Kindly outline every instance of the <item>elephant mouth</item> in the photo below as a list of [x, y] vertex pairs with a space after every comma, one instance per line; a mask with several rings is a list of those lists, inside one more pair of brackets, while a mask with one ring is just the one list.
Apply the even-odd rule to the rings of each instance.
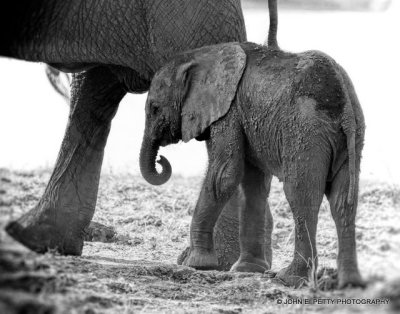
[[168, 145], [168, 143], [169, 145], [168, 140], [164, 139], [162, 140], [161, 141], [159, 144], [161, 147], [164, 147]]
[[180, 141], [181, 137], [181, 134], [176, 134], [173, 132], [169, 132], [160, 140], [159, 140], [157, 144], [162, 147], [164, 147], [172, 144], [176, 144]]
[[177, 139], [172, 139], [172, 138], [170, 139], [164, 139], [160, 141], [159, 146], [164, 147], [165, 147], [171, 144], [176, 144], [181, 140]]

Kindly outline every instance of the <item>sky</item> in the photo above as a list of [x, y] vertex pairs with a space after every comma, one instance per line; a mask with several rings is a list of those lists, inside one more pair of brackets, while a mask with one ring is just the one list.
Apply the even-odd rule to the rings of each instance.
[[[354, 84], [364, 112], [367, 127], [366, 131], [365, 148], [363, 154], [361, 178], [369, 180], [377, 180], [400, 185], [400, 102], [399, 98], [400, 52], [399, 34], [400, 26], [400, 13], [399, 2], [395, 1], [386, 12], [345, 12], [279, 10], [279, 21], [278, 40], [281, 48], [288, 51], [297, 52], [308, 50], [320, 50], [330, 55], [346, 69]], [[62, 98], [53, 91], [45, 76], [43, 64], [0, 58], [0, 168], [31, 170], [39, 168], [53, 168], [66, 126], [69, 108]], [[144, 128], [144, 105], [146, 99], [145, 95], [127, 95], [122, 102], [113, 123], [104, 158], [103, 171], [139, 173], [139, 151]], [[174, 175], [186, 176], [204, 174], [207, 162], [204, 144], [193, 140], [186, 144], [182, 143], [163, 148], [159, 151], [171, 161]], [[264, 43], [268, 28], [268, 12], [266, 7], [257, 8], [251, 7], [244, 10], [245, 19], [249, 42]]]

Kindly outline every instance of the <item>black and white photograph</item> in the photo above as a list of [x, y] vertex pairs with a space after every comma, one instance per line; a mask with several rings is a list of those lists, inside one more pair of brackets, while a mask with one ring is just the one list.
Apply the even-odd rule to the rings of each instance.
[[0, 314], [220, 313], [225, 314], [258, 313], [347, 313], [400, 313], [400, 0], [1, 0], [0, 13]]

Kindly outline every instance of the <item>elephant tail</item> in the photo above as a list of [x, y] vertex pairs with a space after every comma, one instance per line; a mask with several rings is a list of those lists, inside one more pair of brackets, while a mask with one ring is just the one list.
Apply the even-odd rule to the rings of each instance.
[[356, 140], [355, 142], [356, 134], [356, 121], [350, 97], [346, 95], [347, 100], [345, 104], [344, 109], [342, 121], [341, 125], [346, 137], [347, 142], [348, 158], [349, 166], [348, 164], [349, 174], [349, 188], [347, 198], [347, 203], [352, 204], [354, 203], [356, 184]]
[[[67, 103], [69, 106], [70, 100], [70, 92], [68, 88], [63, 83], [61, 77], [62, 73], [58, 70], [54, 68], [49, 65], [46, 65], [45, 72], [48, 79], [53, 88], [55, 89], [57, 93], [61, 95]], [[64, 74], [67, 80], [70, 84], [70, 80], [68, 74]]]
[[267, 43], [268, 48], [276, 50], [279, 50], [279, 47], [277, 41], [278, 18], [277, 4], [277, 0], [268, 0], [269, 14], [270, 19], [268, 36]]

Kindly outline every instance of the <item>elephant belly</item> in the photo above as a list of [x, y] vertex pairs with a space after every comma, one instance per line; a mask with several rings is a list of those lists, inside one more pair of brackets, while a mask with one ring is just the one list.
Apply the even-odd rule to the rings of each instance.
[[247, 161], [261, 170], [266, 174], [271, 174], [275, 176], [280, 180], [282, 179], [282, 164], [280, 156], [280, 149], [278, 144], [270, 139], [256, 134], [251, 135], [251, 139], [247, 136], [245, 151], [245, 157]]

